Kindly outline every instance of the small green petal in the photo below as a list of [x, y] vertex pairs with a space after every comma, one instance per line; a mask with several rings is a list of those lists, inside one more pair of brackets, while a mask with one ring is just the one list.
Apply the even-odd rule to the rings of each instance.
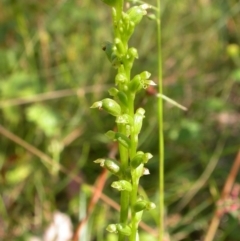
[[106, 229], [108, 232], [113, 233], [118, 233], [116, 224], [109, 224]]
[[143, 119], [145, 116], [144, 117], [145, 111], [143, 108], [139, 108], [139, 110], [138, 108], [134, 116], [134, 125], [135, 133], [138, 134], [140, 133], [142, 126]]
[[117, 133], [113, 131], [109, 131], [105, 133], [105, 137], [106, 136], [111, 140], [116, 140], [115, 136], [116, 134]]
[[96, 101], [98, 102], [94, 102], [92, 106], [89, 108], [101, 108], [102, 106], [102, 101]]
[[101, 167], [104, 167], [105, 159], [100, 158], [96, 160], [95, 159], [94, 163], [100, 164]]

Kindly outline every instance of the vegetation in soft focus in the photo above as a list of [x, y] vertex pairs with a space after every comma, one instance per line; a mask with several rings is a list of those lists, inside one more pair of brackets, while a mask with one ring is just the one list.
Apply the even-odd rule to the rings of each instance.
[[[104, 112], [93, 111], [88, 107], [95, 101], [107, 97], [107, 90], [114, 79], [115, 71], [109, 72], [109, 64], [102, 49], [103, 42], [111, 39], [112, 33], [105, 27], [111, 20], [111, 12], [107, 10], [101, 1], [80, 0], [44, 1], [21, 1], [1, 0], [0, 5], [1, 12], [0, 17], [0, 240], [31, 241], [33, 237], [48, 241], [46, 232], [56, 213], [64, 213], [70, 219], [69, 238], [72, 234], [77, 241], [77, 230], [81, 230], [81, 241], [115, 241], [116, 237], [106, 232], [105, 227], [118, 218], [115, 209], [119, 194], [110, 188], [110, 184], [114, 179], [92, 162], [101, 156], [114, 155], [115, 148], [103, 134], [112, 127], [113, 120]], [[203, 240], [206, 234], [217, 207], [220, 222], [214, 240], [223, 241], [239, 241], [240, 210], [239, 206], [240, 179], [239, 174], [234, 180], [234, 187], [224, 201], [222, 197], [222, 191], [230, 172], [239, 148], [240, 136], [240, 2], [236, 0], [229, 1], [217, 0], [184, 1], [180, 0], [170, 1], [162, 0], [162, 30], [164, 94], [187, 107], [189, 111], [185, 112], [165, 102], [164, 106], [165, 164], [165, 221], [166, 240], [179, 241]], [[141, 150], [151, 152], [154, 156], [147, 165], [152, 175], [141, 178], [140, 194], [158, 204], [158, 141], [157, 96], [141, 93], [137, 100], [139, 106], [143, 106], [148, 117], [144, 121], [139, 143]], [[143, 67], [152, 73], [152, 78], [157, 81], [157, 64], [156, 23], [145, 17], [136, 30], [130, 44], [138, 49], [139, 59], [135, 63], [136, 75]], [[158, 207], [150, 212], [145, 213], [140, 228], [140, 240], [158, 240], [156, 236], [158, 225]], [[155, 1], [149, 0], [148, 3], [155, 5]]]

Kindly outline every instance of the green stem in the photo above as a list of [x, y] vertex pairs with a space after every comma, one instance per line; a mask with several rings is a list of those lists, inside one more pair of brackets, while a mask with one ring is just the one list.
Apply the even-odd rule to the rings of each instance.
[[[131, 226], [132, 230], [130, 238], [130, 241], [137, 241], [138, 239], [138, 226], [139, 220], [137, 220], [136, 214], [134, 210], [134, 206], [137, 200], [138, 186], [139, 182], [139, 178], [136, 169], [135, 169], [131, 171], [132, 183], [132, 191], [130, 195], [131, 197]], [[138, 142], [138, 135], [135, 134], [135, 132], [134, 127], [131, 131], [131, 150], [129, 150], [130, 160], [132, 160], [136, 154], [137, 150]], [[134, 103], [135, 95], [130, 94], [128, 97], [129, 103], [129, 114], [134, 120], [134, 112], [135, 114], [134, 107]]]
[[[128, 220], [129, 199], [129, 192], [127, 191], [123, 191], [121, 192], [120, 207], [120, 223], [122, 223], [127, 224]], [[121, 169], [123, 170], [127, 170], [128, 168], [128, 159], [129, 161], [128, 155], [128, 151], [126, 148], [119, 144], [119, 150], [121, 162]], [[124, 126], [120, 124], [118, 126], [118, 131], [121, 133], [126, 134], [125, 126]], [[119, 233], [119, 236], [118, 241], [123, 241], [125, 240], [125, 236], [124, 236]], [[125, 176], [122, 177], [124, 178], [122, 179], [127, 180], [127, 177]]]
[[[134, 207], [137, 201], [137, 199], [139, 180], [143, 169], [143, 165], [142, 165], [131, 171], [131, 175], [132, 189], [131, 193], [124, 191], [121, 192], [120, 209], [120, 223], [124, 224], [128, 224], [128, 217], [129, 201], [130, 199], [131, 215], [131, 234], [129, 238], [130, 241], [138, 241], [138, 226], [140, 219], [138, 213], [135, 212]], [[127, 172], [129, 168], [129, 163], [135, 156], [137, 151], [138, 141], [138, 133], [136, 134], [135, 128], [136, 127], [132, 126], [130, 136], [131, 146], [128, 150], [124, 147], [119, 144], [119, 150], [121, 162], [121, 168], [124, 173], [122, 179], [129, 181], [129, 176], [128, 178]], [[128, 48], [128, 43], [124, 39], [119, 30], [120, 28], [120, 20], [123, 9], [124, 0], [119, 0], [116, 6], [115, 10], [113, 10], [114, 15], [113, 19], [114, 31], [114, 37], [121, 39], [122, 43], [125, 47], [124, 51], [121, 48], [121, 55], [124, 56], [126, 55]], [[131, 116], [134, 121], [135, 108], [134, 107], [135, 93], [126, 93], [128, 97], [128, 106], [125, 112]], [[132, 63], [131, 63], [125, 58], [122, 63], [124, 67], [124, 72], [127, 77], [127, 81], [130, 82], [131, 76]], [[118, 123], [118, 131], [123, 134], [127, 136], [127, 131], [126, 126]], [[125, 241], [125, 236], [119, 233], [118, 241]], [[120, 91], [127, 92], [124, 84], [119, 86]]]
[[[137, 148], [138, 142], [138, 136], [136, 135], [135, 134], [134, 130], [131, 130], [131, 150], [129, 151], [130, 159], [131, 159], [135, 156]], [[134, 119], [134, 105], [135, 95], [131, 94], [129, 94], [128, 97], [129, 104], [128, 107], [129, 111], [129, 115]]]
[[136, 214], [134, 210], [134, 204], [136, 203], [137, 199], [138, 187], [139, 179], [135, 179], [134, 177], [136, 173], [135, 174], [135, 169], [132, 173], [133, 178], [132, 183], [131, 201], [131, 216], [132, 214], [131, 221], [131, 226], [132, 230], [130, 238], [130, 241], [137, 241], [138, 239], [138, 221], [136, 217]]
[[[121, 191], [120, 206], [120, 223], [127, 224], [128, 220], [129, 199], [129, 192], [125, 191]], [[114, 32], [114, 36], [116, 37], [120, 37], [119, 29], [118, 26], [119, 20], [120, 20], [123, 8], [123, 4], [124, 0], [119, 0], [115, 10], [116, 10], [116, 15], [115, 19], [113, 19]], [[126, 170], [128, 169], [128, 165], [129, 155], [128, 150], [120, 144], [119, 145], [119, 149], [121, 164], [121, 169], [125, 171]], [[126, 134], [126, 129], [124, 125], [118, 124], [118, 131], [123, 134]], [[123, 241], [125, 240], [125, 236], [119, 233], [118, 240], [119, 241]], [[125, 173], [122, 179], [127, 180], [127, 177]]]
[[[160, 227], [159, 228], [159, 241], [165, 240], [164, 239], [164, 144], [163, 123], [163, 107], [162, 98], [158, 98], [158, 104], [159, 132], [159, 158], [160, 156], [159, 163], [159, 192], [160, 196], [159, 201], [159, 206], [160, 212], [159, 219], [160, 217], [159, 223]], [[157, 0], [157, 9], [158, 7], [157, 16], [157, 28], [158, 50], [158, 69], [159, 89], [159, 93], [163, 95], [162, 66], [162, 59], [161, 38], [161, 1]]]
[[118, 4], [116, 8], [117, 16], [117, 22], [121, 17], [121, 15], [122, 13], [124, 0], [118, 0]]
[[123, 9], [123, 6], [124, 0], [118, 0], [117, 5], [115, 9], [116, 11], [116, 15], [115, 19], [113, 19], [114, 35], [115, 37], [119, 37], [122, 35], [119, 32], [118, 23], [121, 17]]

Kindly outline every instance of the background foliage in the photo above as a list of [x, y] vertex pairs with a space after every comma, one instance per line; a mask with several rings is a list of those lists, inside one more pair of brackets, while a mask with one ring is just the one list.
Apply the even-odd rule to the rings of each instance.
[[[114, 119], [102, 112], [93, 111], [88, 108], [93, 102], [107, 96], [107, 86], [114, 83], [114, 70], [110, 66], [101, 48], [103, 42], [111, 39], [110, 10], [100, 1], [81, 0], [43, 1], [27, 0], [23, 1], [1, 0], [0, 5], [0, 122], [2, 128], [20, 138], [20, 142], [1, 131], [0, 140], [0, 240], [27, 240], [34, 235], [41, 237], [55, 209], [70, 215], [74, 228], [86, 211], [86, 206], [91, 196], [91, 186], [102, 171], [98, 166], [92, 163], [96, 158], [107, 155], [110, 147], [104, 133], [113, 127]], [[166, 205], [166, 229], [172, 240], [196, 240], [202, 238], [207, 229], [223, 186], [239, 147], [240, 75], [240, 1], [177, 0], [171, 1], [162, 0], [163, 10], [162, 15], [164, 91], [166, 95], [187, 107], [188, 111], [184, 112], [166, 103], [164, 120], [166, 155], [165, 173]], [[158, 199], [158, 167], [157, 104], [156, 97], [142, 92], [137, 103], [146, 109], [146, 116], [140, 142], [141, 149], [151, 152], [155, 156], [148, 165], [152, 175], [142, 178], [142, 193], [157, 203]], [[156, 24], [146, 17], [137, 28], [130, 44], [138, 49], [140, 58], [136, 63], [134, 72], [148, 70], [156, 81], [157, 71]], [[85, 235], [85, 240], [115, 240], [105, 232], [105, 226], [116, 217], [116, 212], [106, 202], [98, 201], [87, 225], [89, 235]], [[217, 233], [217, 240], [238, 240], [239, 210], [234, 213], [229, 213], [224, 216]], [[153, 228], [158, 228], [158, 210], [155, 211], [144, 215], [144, 221]], [[103, 193], [118, 201], [118, 194], [111, 189], [109, 184], [113, 178], [109, 176]], [[142, 235], [143, 239], [156, 240], [149, 231]], [[32, 153], [26, 150], [23, 140], [31, 145]], [[78, 176], [81, 183], [74, 181], [70, 173]], [[59, 162], [67, 170], [63, 172], [59, 170]], [[41, 151], [40, 156], [34, 154], [34, 148]], [[207, 174], [202, 177], [200, 187], [198, 183], [202, 173]], [[46, 162], [46, 155], [51, 159]]]

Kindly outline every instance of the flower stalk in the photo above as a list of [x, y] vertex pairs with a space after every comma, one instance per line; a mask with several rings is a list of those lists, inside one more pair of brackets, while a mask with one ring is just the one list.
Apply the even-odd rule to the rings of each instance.
[[138, 150], [138, 137], [140, 133], [145, 115], [145, 111], [142, 107], [136, 110], [134, 103], [136, 94], [141, 90], [146, 88], [150, 85], [156, 85], [153, 81], [149, 79], [151, 75], [148, 71], [144, 71], [134, 76], [130, 75], [134, 62], [138, 57], [137, 49], [128, 46], [128, 42], [132, 35], [136, 26], [140, 23], [141, 19], [147, 14], [148, 5], [144, 4], [139, 6], [133, 6], [124, 12], [123, 6], [124, 0], [101, 0], [112, 8], [113, 26], [114, 38], [112, 42], [105, 42], [103, 49], [112, 66], [117, 71], [115, 79], [115, 83], [116, 87], [110, 88], [109, 93], [112, 98], [107, 98], [96, 102], [90, 107], [102, 109], [116, 118], [117, 132], [109, 131], [105, 134], [110, 140], [118, 142], [120, 161], [110, 159], [98, 158], [95, 162], [108, 169], [113, 174], [117, 176], [119, 180], [113, 182], [111, 186], [115, 189], [121, 192], [120, 205], [120, 214], [119, 223], [109, 224], [107, 228], [109, 232], [118, 233], [118, 241], [139, 241], [138, 228], [144, 210], [149, 210], [155, 207], [154, 204], [142, 199], [138, 195], [138, 191], [139, 181], [142, 176], [147, 173], [144, 166], [153, 155]]

